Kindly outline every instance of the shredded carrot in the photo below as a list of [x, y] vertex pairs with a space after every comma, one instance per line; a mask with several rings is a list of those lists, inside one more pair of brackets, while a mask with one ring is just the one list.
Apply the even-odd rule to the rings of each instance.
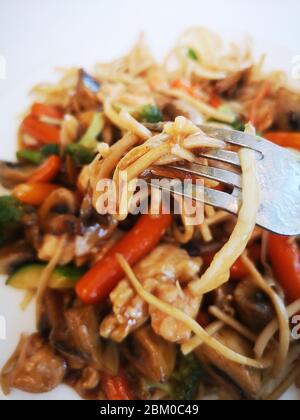
[[271, 91], [272, 87], [272, 83], [268, 80], [263, 83], [262, 87], [258, 90], [257, 94], [252, 103], [249, 115], [249, 121], [255, 126], [257, 122], [257, 110], [260, 106], [265, 97], [268, 96]]

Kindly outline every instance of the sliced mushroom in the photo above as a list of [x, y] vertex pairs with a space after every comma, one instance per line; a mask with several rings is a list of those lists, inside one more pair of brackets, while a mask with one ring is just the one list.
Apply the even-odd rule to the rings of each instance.
[[38, 249], [41, 244], [42, 238], [42, 236], [39, 224], [37, 212], [36, 211], [32, 211], [27, 213], [22, 217], [22, 223], [24, 227], [25, 235], [25, 236], [27, 240], [35, 250], [39, 250]]
[[[39, 217], [39, 223], [43, 231], [47, 233], [53, 233], [58, 230], [58, 234], [62, 234], [67, 232], [61, 229], [64, 229], [68, 223], [68, 229], [73, 231], [77, 229], [76, 222], [74, 218], [69, 218], [64, 227], [64, 221], [60, 220], [60, 227], [58, 221], [55, 226], [55, 217], [63, 215], [70, 215], [75, 216], [78, 209], [78, 205], [77, 200], [73, 192], [65, 188], [61, 188], [52, 192], [39, 209], [38, 215]], [[72, 223], [69, 221], [72, 220]]]
[[88, 192], [83, 199], [80, 211], [80, 235], [77, 236], [76, 241], [76, 256], [79, 258], [88, 257], [92, 254], [94, 250], [98, 248], [106, 243], [108, 239], [112, 236], [118, 226], [118, 222], [111, 215], [99, 215], [95, 210], [92, 203], [92, 197]]
[[[75, 300], [73, 292], [62, 292], [51, 290], [47, 290], [43, 299], [42, 312], [42, 316], [38, 323], [39, 330], [43, 336], [48, 337], [52, 346], [63, 356], [67, 363], [69, 368], [73, 370], [81, 370], [88, 366], [92, 366], [99, 370], [105, 370], [104, 364], [109, 360], [102, 345], [98, 332], [98, 317], [95, 306], [86, 306]], [[113, 360], [113, 349], [110, 349], [110, 359]], [[111, 372], [108, 367], [106, 370]]]
[[49, 344], [46, 343], [37, 333], [25, 339], [21, 340], [16, 352], [4, 368], [2, 374], [2, 383], [8, 393], [10, 388], [16, 388], [29, 393], [44, 393], [52, 390], [62, 383], [66, 372], [66, 366], [65, 361], [61, 357], [54, 353]]
[[12, 163], [0, 161], [0, 183], [4, 187], [10, 189], [19, 184], [27, 181], [28, 178], [32, 173], [35, 169], [35, 167], [30, 165], [26, 165], [18, 163]]
[[86, 359], [90, 359], [92, 361], [100, 368], [102, 364], [102, 359], [101, 361], [102, 353], [101, 342], [98, 331], [98, 322], [94, 306], [77, 305], [65, 311], [65, 316], [67, 327], [71, 334], [75, 344], [75, 346], [81, 354], [84, 354]]
[[14, 243], [6, 246], [0, 249], [0, 274], [10, 274], [17, 268], [23, 264], [33, 261], [35, 257], [34, 250], [30, 246], [28, 242], [23, 240]]
[[52, 192], [39, 209], [38, 213], [39, 225], [43, 232], [55, 235], [62, 235], [67, 234], [76, 236], [80, 229], [79, 219], [75, 216], [78, 210], [78, 205], [77, 200], [73, 192], [65, 188], [60, 188]]
[[48, 338], [53, 348], [63, 356], [67, 363], [68, 368], [77, 370], [82, 369], [88, 364], [88, 360], [86, 360], [85, 355], [81, 353], [79, 349], [77, 349], [71, 333], [68, 329], [64, 315], [66, 309], [72, 306], [74, 299], [73, 292], [62, 292], [48, 289], [45, 293], [42, 305], [41, 317], [38, 321], [38, 329], [44, 338]]
[[265, 326], [269, 324], [275, 316], [275, 312], [270, 300], [260, 289], [256, 287], [250, 279], [245, 279], [239, 283], [234, 293], [234, 299], [237, 312], [241, 320], [250, 328], [255, 331], [259, 332], [263, 330]]
[[[74, 214], [62, 214], [51, 212], [45, 215], [45, 219], [42, 220], [41, 212], [37, 216], [36, 212], [32, 212], [25, 214], [22, 218], [22, 223], [25, 229], [25, 234], [27, 239], [38, 252], [42, 246], [48, 246], [45, 243], [48, 234], [55, 237], [68, 234], [71, 238], [80, 233], [80, 220]], [[67, 208], [57, 207], [55, 211], [67, 211]], [[43, 239], [43, 233], [47, 233], [46, 234]]]
[[[73, 305], [74, 297], [74, 292], [70, 290], [66, 291], [59, 291], [51, 289], [47, 289], [43, 297], [41, 314], [41, 318], [37, 322], [38, 330], [43, 337], [48, 338], [51, 334], [55, 333], [59, 330], [65, 332], [67, 328], [64, 318], [64, 311]], [[50, 339], [51, 342], [51, 336]]]
[[118, 366], [118, 353], [115, 347], [108, 342], [105, 347], [100, 338], [98, 331], [99, 324], [98, 319], [98, 309], [94, 306], [87, 306], [76, 300], [74, 302], [74, 295], [69, 292], [62, 293], [56, 291], [48, 290], [45, 295], [43, 302], [42, 316], [39, 323], [39, 329], [44, 335], [48, 335], [51, 343], [56, 350], [61, 353], [67, 362], [69, 367], [74, 370], [80, 370], [87, 366], [91, 366], [98, 370], [110, 373], [116, 373]]
[[67, 234], [73, 236], [79, 234], [80, 230], [80, 223], [79, 219], [75, 216], [71, 214], [60, 214], [56, 215], [49, 216], [47, 220], [47, 227], [44, 225], [46, 228], [48, 233], [59, 236]]
[[[258, 399], [262, 384], [262, 375], [260, 371], [230, 361], [219, 353], [209, 347], [210, 346], [202, 345], [196, 351], [197, 355], [207, 369], [208, 373], [211, 374], [212, 378], [225, 387], [227, 391], [233, 399]], [[250, 343], [230, 328], [225, 328], [213, 336], [216, 338], [216, 339], [230, 349], [247, 357], [253, 357], [253, 351]]]
[[116, 374], [119, 366], [119, 356], [116, 346], [112, 343], [107, 342], [105, 347], [100, 338], [98, 329], [99, 325], [97, 313], [95, 307], [90, 305], [84, 305], [79, 301], [73, 307], [65, 311], [65, 317], [67, 325], [75, 344], [75, 346], [81, 354], [85, 355], [85, 359], [89, 360], [90, 365], [94, 367], [98, 370], [106, 372], [110, 374]]
[[130, 338], [130, 346], [126, 352], [128, 358], [139, 371], [148, 378], [156, 382], [166, 382], [170, 377], [174, 371], [176, 360], [176, 346], [155, 334], [151, 326], [149, 325], [139, 329], [132, 334]]

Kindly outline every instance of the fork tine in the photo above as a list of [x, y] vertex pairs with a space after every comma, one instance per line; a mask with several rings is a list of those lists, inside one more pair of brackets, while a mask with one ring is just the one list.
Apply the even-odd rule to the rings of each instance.
[[235, 166], [239, 166], [240, 168], [240, 160], [238, 154], [235, 152], [223, 150], [215, 149], [210, 149], [212, 150], [202, 151], [201, 151], [196, 154], [207, 159], [216, 160], [225, 163], [231, 164]]
[[204, 190], [204, 203], [216, 207], [229, 212], [236, 215], [238, 214], [242, 201], [241, 194], [232, 195], [224, 192], [212, 189], [205, 187]]
[[185, 166], [170, 165], [167, 167], [196, 175], [216, 181], [231, 185], [235, 187], [242, 188], [242, 183], [241, 176], [227, 170], [216, 168], [211, 167], [198, 164], [189, 163], [184, 165]]
[[264, 140], [259, 137], [256, 137], [252, 135], [233, 130], [229, 130], [206, 125], [200, 125], [199, 128], [203, 131], [209, 136], [222, 140], [228, 143], [236, 145], [240, 147], [244, 147], [249, 148], [261, 153], [260, 143]]
[[[249, 148], [258, 152], [259, 154], [258, 158], [262, 158], [262, 153], [264, 153], [264, 148], [265, 144], [270, 142], [262, 138], [238, 131], [229, 129], [224, 129], [212, 126], [206, 125], [198, 125], [199, 129], [209, 136], [226, 142], [240, 147], [244, 147]], [[165, 123], [161, 122], [156, 124], [145, 124], [146, 127], [152, 131], [159, 132], [163, 131]]]
[[[198, 202], [203, 202], [205, 204], [219, 208], [233, 214], [237, 215], [239, 211], [242, 202], [241, 193], [236, 191], [235, 195], [228, 194], [221, 191], [211, 189], [206, 187], [202, 188], [195, 186], [193, 194], [185, 192], [184, 197], [192, 199]], [[152, 184], [149, 180], [148, 184], [150, 187], [158, 189], [165, 192], [171, 193], [178, 196], [183, 196], [182, 189], [171, 188], [160, 184]]]

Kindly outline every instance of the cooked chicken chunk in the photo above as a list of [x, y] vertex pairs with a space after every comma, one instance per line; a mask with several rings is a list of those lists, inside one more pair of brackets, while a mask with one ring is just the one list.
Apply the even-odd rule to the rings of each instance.
[[[54, 254], [57, 249], [61, 237], [56, 235], [46, 234], [43, 239], [40, 249], [38, 251], [38, 256], [39, 260], [46, 261], [50, 261]], [[59, 262], [60, 265], [66, 265], [73, 261], [75, 257], [75, 242], [73, 238], [69, 238], [64, 248], [64, 251]]]
[[[147, 257], [135, 267], [135, 272], [145, 289], [161, 299], [182, 310], [190, 316], [195, 318], [199, 309], [199, 298], [192, 296], [185, 286], [188, 283], [196, 278], [201, 268], [201, 259], [190, 257], [187, 252], [171, 245], [162, 245], [157, 248]], [[100, 333], [103, 337], [112, 339], [117, 342], [121, 342], [133, 331], [145, 323], [150, 316], [153, 329], [159, 335], [172, 342], [182, 342], [186, 340], [190, 337], [190, 332], [184, 325], [154, 308], [147, 305], [135, 292], [127, 280], [123, 279], [110, 295], [113, 308], [113, 314], [108, 315], [101, 324], [100, 329]]]
[[48, 392], [52, 390], [62, 383], [66, 372], [66, 365], [63, 359], [54, 353], [49, 344], [45, 343], [37, 333], [24, 340], [7, 372], [3, 376], [8, 386], [19, 389], [26, 392], [33, 393], [41, 393]]

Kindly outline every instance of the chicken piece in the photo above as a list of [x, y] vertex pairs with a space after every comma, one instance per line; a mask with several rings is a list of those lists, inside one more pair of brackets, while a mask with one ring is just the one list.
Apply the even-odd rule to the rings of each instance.
[[[38, 259], [44, 261], [50, 261], [54, 254], [57, 249], [61, 237], [56, 235], [46, 234], [43, 239], [41, 246], [38, 251]], [[75, 241], [73, 237], [68, 239], [67, 243], [65, 244], [64, 251], [59, 262], [59, 265], [66, 265], [73, 261], [75, 257]]]
[[149, 316], [148, 306], [135, 292], [128, 282], [127, 280], [122, 280], [110, 295], [110, 299], [113, 306], [113, 313], [108, 315], [103, 321], [100, 327], [100, 335], [105, 338], [109, 338], [119, 343], [123, 341], [130, 333], [144, 324], [147, 320]]
[[[146, 290], [168, 303], [182, 310], [190, 316], [195, 318], [198, 312], [199, 306], [199, 298], [192, 296], [185, 286], [191, 281], [196, 278], [200, 270], [202, 262], [200, 258], [191, 258], [186, 251], [170, 245], [161, 245], [135, 267], [135, 273]], [[130, 333], [138, 328], [145, 323], [150, 315], [152, 323], [152, 327], [156, 333], [169, 341], [181, 343], [190, 337], [190, 331], [181, 323], [168, 316], [152, 307], [149, 308], [148, 304], [139, 297], [126, 279], [123, 279], [118, 285], [111, 294], [110, 297], [113, 307], [113, 314], [108, 315], [101, 324], [100, 329], [101, 336], [112, 339], [117, 342], [122, 342]]]
[[188, 283], [197, 276], [200, 270], [202, 261], [199, 257], [191, 258], [186, 251], [172, 245], [162, 245], [158, 247], [136, 267], [135, 271], [140, 280], [143, 281], [143, 279], [152, 278], [166, 282], [174, 280], [179, 281], [180, 284]]
[[[177, 321], [171, 316], [169, 316], [158, 310], [150, 306], [149, 311], [151, 318], [152, 326], [155, 332], [160, 335], [168, 341], [181, 344], [190, 339], [191, 335], [191, 332], [184, 323]], [[174, 284], [166, 287], [163, 285], [157, 288], [154, 293], [158, 297], [162, 300], [179, 309], [186, 313], [190, 317], [195, 319], [199, 311], [200, 299], [192, 295], [188, 289], [179, 290], [178, 285]]]
[[52, 390], [62, 383], [66, 372], [66, 365], [63, 359], [59, 356], [55, 354], [51, 348], [37, 333], [24, 340], [13, 360], [12, 364], [4, 375], [5, 382], [11, 387], [16, 388], [29, 393], [44, 393]]
[[[233, 399], [240, 399], [245, 400], [250, 399], [258, 399], [262, 386], [262, 375], [261, 371], [230, 361], [207, 345], [202, 345], [196, 351], [196, 355], [202, 362], [213, 379], [220, 383]], [[238, 353], [248, 357], [253, 357], [253, 352], [252, 347], [248, 341], [230, 328], [225, 328], [216, 334], [215, 333], [215, 338], [227, 347]]]

